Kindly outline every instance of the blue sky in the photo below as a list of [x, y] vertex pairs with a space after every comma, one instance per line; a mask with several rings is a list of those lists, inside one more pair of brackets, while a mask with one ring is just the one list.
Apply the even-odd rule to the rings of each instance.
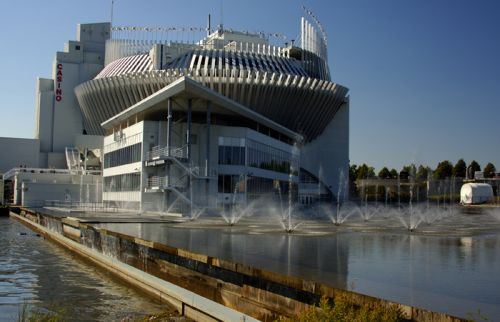
[[[321, 21], [328, 35], [330, 64], [334, 81], [349, 87], [351, 98], [350, 158], [352, 163], [365, 162], [378, 168], [385, 165], [398, 168], [411, 162], [422, 163], [435, 167], [440, 160], [447, 159], [455, 163], [461, 157], [468, 162], [475, 158], [482, 166], [491, 161], [500, 169], [500, 1], [428, 0], [330, 0], [316, 1], [274, 0], [230, 1], [223, 2], [224, 24], [227, 28], [265, 31], [284, 34], [295, 39], [300, 31], [301, 4], [308, 6]], [[76, 23], [109, 21], [111, 1], [97, 0], [54, 0], [48, 1], [26, 0], [4, 3], [0, 12], [0, 71], [0, 105], [1, 117], [0, 136], [32, 137], [34, 124], [34, 85], [37, 76], [50, 77], [52, 61], [56, 50], [62, 50], [64, 42], [75, 37]], [[114, 25], [179, 26], [205, 26], [207, 13], [211, 13], [215, 24], [220, 21], [220, 0], [115, 0]]]

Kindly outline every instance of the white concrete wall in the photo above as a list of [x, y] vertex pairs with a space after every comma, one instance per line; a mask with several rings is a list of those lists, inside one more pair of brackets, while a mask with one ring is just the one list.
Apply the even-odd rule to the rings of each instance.
[[86, 148], [89, 149], [97, 149], [102, 150], [103, 146], [104, 138], [103, 136], [93, 135], [76, 135], [75, 137], [74, 146], [78, 148], [82, 151]]
[[[59, 54], [54, 63], [54, 71], [53, 78], [57, 78], [57, 66], [61, 64], [62, 80], [60, 84], [62, 92], [60, 101], [54, 100], [54, 122], [52, 152], [64, 152], [65, 148], [73, 145], [75, 135], [83, 133], [83, 125], [82, 116], [73, 90], [80, 83], [79, 64], [65, 62], [70, 59]], [[56, 90], [60, 83], [55, 80], [55, 84]]]
[[106, 153], [123, 148], [127, 146], [135, 144], [142, 141], [142, 134], [144, 130], [144, 122], [139, 122], [121, 130], [122, 139], [115, 140], [115, 133], [104, 137], [103, 141], [103, 145], [104, 153]]
[[301, 167], [318, 176], [320, 167], [323, 169], [323, 174], [321, 179], [326, 186], [329, 187], [335, 196], [337, 195], [339, 180], [339, 173], [341, 169], [344, 174], [344, 178], [348, 178], [349, 160], [349, 102], [345, 102], [341, 107], [333, 119], [321, 135], [311, 142], [307, 144], [302, 148], [301, 157]]
[[[57, 52], [53, 64], [52, 79], [38, 79], [36, 95], [36, 116], [35, 137], [41, 139], [41, 153], [63, 153], [66, 147], [74, 146], [76, 136], [83, 134], [83, 120], [79, 106], [74, 93], [74, 88], [83, 82], [92, 79], [102, 70], [104, 63], [104, 47], [106, 39], [109, 39], [110, 23], [100, 24], [79, 24], [77, 30], [77, 41], [69, 41], [65, 44], [63, 52]], [[59, 160], [47, 156], [47, 164], [60, 164]]]
[[140, 172], [142, 168], [142, 162], [134, 162], [136, 163], [131, 163], [118, 166], [110, 168], [103, 169], [103, 177], [107, 177], [112, 176], [123, 174], [134, 173]]
[[44, 205], [44, 202], [51, 201], [79, 202], [84, 203], [98, 203], [102, 201], [101, 184], [66, 184], [62, 183], [58, 184], [50, 183], [28, 182], [23, 182], [21, 189], [22, 191], [21, 206], [39, 206]]
[[47, 153], [47, 168], [58, 169], [66, 169], [67, 167], [67, 163], [65, 153], [60, 152], [54, 153], [51, 152]]
[[[42, 186], [35, 186], [45, 189], [44, 193], [38, 191], [39, 188], [35, 188], [36, 194], [32, 195], [30, 194], [26, 195], [27, 200], [64, 200], [65, 195], [61, 195], [61, 186], [76, 186], [89, 185], [89, 187], [94, 187], [99, 190], [99, 198], [101, 198], [102, 177], [95, 175], [87, 175], [83, 176], [79, 175], [74, 175], [67, 173], [51, 173], [50, 170], [43, 170], [43, 173], [33, 172], [29, 169], [21, 169], [14, 175], [14, 202], [17, 204], [23, 204], [23, 185], [29, 187], [37, 184]], [[72, 195], [73, 201], [78, 201], [80, 198]], [[94, 192], [93, 195], [95, 194], [95, 190], [91, 190]]]
[[[115, 134], [108, 135], [103, 138], [103, 149], [104, 153], [108, 153], [117, 150], [142, 142], [143, 144], [143, 159], [145, 154], [144, 143], [145, 131], [150, 135], [157, 134], [157, 122], [142, 121], [121, 130], [121, 139], [117, 140], [115, 138]], [[107, 202], [112, 201], [118, 201], [120, 207], [135, 209], [139, 207], [137, 203], [141, 201], [142, 197], [141, 191], [125, 191], [123, 192], [103, 192], [103, 201]], [[110, 168], [103, 169], [103, 177], [107, 177], [112, 176], [131, 173], [143, 172], [143, 162], [136, 162], [134, 163], [126, 164]], [[141, 189], [142, 191], [147, 180], [142, 174], [142, 182]], [[156, 140], [156, 136], [148, 139], [154, 141]], [[130, 206], [129, 206], [125, 203], [130, 203]]]
[[35, 100], [35, 129], [34, 138], [39, 139], [40, 141], [40, 150], [45, 152], [52, 151], [52, 138], [54, 103], [54, 83], [53, 79], [37, 78]]
[[0, 137], [0, 172], [6, 172], [11, 169], [21, 165], [29, 167], [39, 168], [39, 160], [40, 140], [36, 139], [12, 138], [4, 137]]

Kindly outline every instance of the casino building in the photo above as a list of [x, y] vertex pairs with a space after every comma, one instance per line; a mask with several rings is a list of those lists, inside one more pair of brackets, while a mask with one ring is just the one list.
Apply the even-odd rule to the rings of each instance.
[[87, 162], [102, 170], [102, 202], [145, 211], [171, 211], [186, 213], [196, 208], [214, 208], [250, 201], [291, 191], [295, 199], [304, 204], [314, 203], [319, 199], [335, 200], [341, 170], [347, 174], [349, 159], [349, 104], [348, 89], [332, 81], [328, 64], [326, 37], [317, 22], [301, 18], [301, 41], [291, 41], [280, 46], [272, 44], [269, 35], [229, 30], [220, 27], [212, 30], [210, 23], [197, 40], [193, 31], [191, 41], [178, 41], [178, 30], [168, 28], [113, 27], [108, 23], [78, 25], [77, 41], [68, 41], [63, 52], [57, 52], [52, 79], [38, 79], [37, 87], [35, 139], [25, 143], [38, 159], [38, 167], [66, 168], [71, 172], [86, 171]]

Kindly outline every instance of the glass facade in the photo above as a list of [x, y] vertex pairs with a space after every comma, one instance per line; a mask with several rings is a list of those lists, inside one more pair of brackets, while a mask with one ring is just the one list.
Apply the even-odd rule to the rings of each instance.
[[225, 137], [219, 137], [218, 163], [222, 165], [246, 165], [252, 167], [259, 168], [284, 173], [289, 173], [291, 164], [296, 164], [297, 160], [293, 158], [292, 153], [281, 150], [265, 144], [254, 141], [250, 139]]
[[291, 153], [251, 140], [247, 140], [248, 162], [248, 166], [284, 173], [290, 173], [290, 166], [293, 162], [293, 156]]
[[218, 159], [220, 164], [227, 165], [245, 165], [246, 161], [245, 139], [237, 138], [223, 137], [219, 137], [219, 144], [218, 151], [219, 155]]
[[142, 149], [142, 143], [137, 143], [132, 145], [104, 154], [104, 168], [110, 168], [126, 164], [133, 163], [141, 161]]
[[[218, 163], [221, 165], [238, 165], [264, 169], [289, 174], [291, 164], [298, 165], [297, 158], [292, 153], [246, 138], [219, 137], [218, 148], [219, 156]], [[223, 193], [246, 192], [249, 199], [255, 199], [264, 195], [279, 196], [280, 190], [282, 194], [288, 194], [289, 186], [288, 181], [283, 181], [253, 176], [244, 177], [239, 175], [221, 174], [218, 177], [218, 192]], [[296, 190], [297, 185], [293, 183], [293, 189]]]
[[104, 192], [115, 192], [136, 191], [140, 191], [141, 175], [140, 173], [127, 173], [129, 174], [124, 174], [106, 177], [104, 177]]

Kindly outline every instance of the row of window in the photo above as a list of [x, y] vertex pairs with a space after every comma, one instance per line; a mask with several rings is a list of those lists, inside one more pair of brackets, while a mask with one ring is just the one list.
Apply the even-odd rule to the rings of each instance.
[[109, 168], [131, 163], [140, 162], [142, 154], [142, 143], [138, 143], [104, 154], [104, 168]]
[[219, 146], [219, 164], [228, 165], [245, 165], [245, 147], [233, 146]]
[[253, 167], [284, 173], [289, 173], [291, 169], [291, 165], [296, 163], [291, 153], [248, 139], [233, 138], [225, 137], [219, 137], [219, 164], [230, 165], [247, 165]]
[[248, 162], [248, 166], [279, 172], [285, 173], [289, 173], [293, 158], [292, 154], [279, 149], [274, 148], [268, 145], [256, 142], [252, 140], [247, 140]]
[[106, 177], [104, 177], [104, 192], [115, 192], [136, 191], [140, 191], [141, 176], [140, 173], [127, 173], [129, 174], [124, 174]]

